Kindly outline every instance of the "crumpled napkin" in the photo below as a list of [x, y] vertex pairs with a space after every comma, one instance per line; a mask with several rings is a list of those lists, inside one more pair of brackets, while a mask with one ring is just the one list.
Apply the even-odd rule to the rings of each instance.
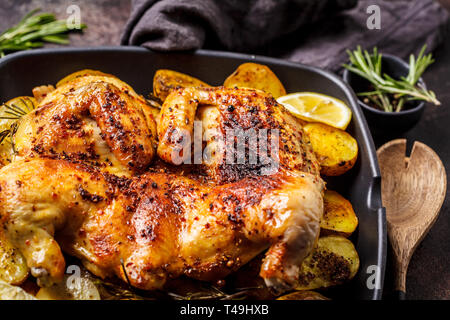
[[[131, 15], [123, 33], [122, 45], [140, 45], [154, 50], [165, 51], [189, 50], [202, 48], [259, 54], [277, 57], [337, 71], [347, 59], [346, 51], [360, 45], [364, 48], [378, 47], [380, 51], [390, 53], [405, 58], [411, 53], [417, 53], [424, 44], [428, 44], [429, 50], [434, 49], [441, 40], [444, 27], [448, 20], [448, 13], [434, 0], [400, 0], [394, 1], [374, 0], [188, 0], [133, 0]], [[371, 14], [366, 12], [370, 5], [378, 5], [381, 13], [381, 30], [367, 28], [367, 21]]]

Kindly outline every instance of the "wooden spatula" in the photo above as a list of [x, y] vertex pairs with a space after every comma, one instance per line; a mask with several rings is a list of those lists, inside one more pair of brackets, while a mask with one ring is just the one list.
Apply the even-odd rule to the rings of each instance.
[[438, 155], [425, 144], [418, 142], [414, 143], [410, 157], [406, 157], [406, 140], [400, 139], [388, 142], [377, 151], [382, 177], [382, 201], [386, 210], [389, 239], [393, 249], [395, 272], [395, 289], [398, 293], [398, 299], [405, 299], [406, 287], [406, 277], [408, 266], [414, 251], [430, 229], [437, 218], [446, 195], [447, 181], [445, 169]]

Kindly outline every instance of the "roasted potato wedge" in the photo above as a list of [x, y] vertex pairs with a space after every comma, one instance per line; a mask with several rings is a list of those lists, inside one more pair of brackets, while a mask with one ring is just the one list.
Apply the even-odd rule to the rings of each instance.
[[246, 87], [261, 90], [271, 94], [275, 98], [286, 95], [286, 91], [283, 85], [275, 74], [267, 66], [254, 63], [243, 63], [224, 81], [224, 86], [229, 88], [240, 87]]
[[278, 298], [276, 299], [278, 300], [331, 300], [324, 296], [319, 293], [312, 291], [296, 291], [282, 296]]
[[0, 280], [10, 284], [16, 285], [20, 284], [25, 281], [28, 275], [28, 268], [25, 260], [21, 253], [8, 242], [0, 236]]
[[352, 168], [357, 160], [358, 152], [358, 145], [356, 140], [351, 135], [344, 131], [321, 123], [308, 123], [304, 126], [304, 130], [309, 137], [313, 149], [321, 165], [321, 174], [328, 176], [338, 176], [343, 174]]
[[341, 284], [350, 280], [356, 275], [359, 267], [359, 257], [352, 242], [341, 236], [328, 236], [319, 238], [317, 246], [309, 256], [303, 262], [300, 269], [298, 285], [296, 286], [296, 290], [310, 290], [328, 287]]
[[85, 274], [78, 277], [74, 275], [72, 276], [65, 275], [63, 281], [50, 287], [41, 288], [36, 295], [36, 298], [40, 300], [100, 300], [100, 295], [98, 290], [92, 280]]
[[321, 229], [321, 235], [332, 235], [330, 234], [340, 235], [347, 237], [353, 233], [358, 225], [358, 219], [350, 202], [335, 191], [327, 190], [324, 195], [324, 214], [320, 223]]
[[153, 94], [162, 101], [164, 101], [171, 91], [181, 88], [188, 87], [211, 87], [208, 84], [194, 77], [178, 72], [164, 69], [156, 70], [153, 81]]

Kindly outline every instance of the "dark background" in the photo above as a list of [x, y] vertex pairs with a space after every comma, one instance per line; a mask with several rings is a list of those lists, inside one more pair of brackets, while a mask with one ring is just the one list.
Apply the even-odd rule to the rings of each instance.
[[[75, 34], [71, 35], [71, 46], [86, 46], [119, 45], [121, 32], [129, 15], [131, 0], [1, 0], [0, 5], [0, 32], [18, 22], [23, 15], [35, 8], [40, 8], [44, 11], [54, 13], [61, 18], [67, 17], [66, 10], [69, 5], [76, 4], [81, 8], [81, 21], [89, 26], [83, 35]], [[450, 300], [450, 207], [448, 193], [437, 222], [415, 252], [410, 265], [407, 280], [407, 299], [443, 299]], [[450, 23], [443, 43], [435, 52], [436, 63], [430, 67], [424, 76], [425, 82], [430, 89], [434, 90], [442, 103], [441, 107], [428, 106], [420, 123], [413, 129], [402, 136], [411, 141], [418, 140], [428, 145], [438, 153], [446, 167], [447, 173], [450, 171], [450, 29]], [[385, 289], [387, 295], [391, 286], [391, 266], [388, 261]], [[374, 139], [378, 149], [387, 139]], [[441, 0], [447, 6], [450, 10], [450, 0]]]

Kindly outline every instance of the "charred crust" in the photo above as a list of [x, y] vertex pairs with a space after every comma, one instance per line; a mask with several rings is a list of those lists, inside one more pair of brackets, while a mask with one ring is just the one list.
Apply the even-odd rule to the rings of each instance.
[[94, 203], [98, 203], [106, 199], [100, 195], [92, 194], [81, 186], [79, 186], [78, 189], [78, 191], [80, 195], [83, 200], [88, 201]]
[[140, 234], [141, 237], [146, 239], [150, 241], [154, 241], [156, 239], [156, 235], [155, 234], [152, 226], [150, 225], [148, 226], [147, 226], [143, 229], [141, 229]]

